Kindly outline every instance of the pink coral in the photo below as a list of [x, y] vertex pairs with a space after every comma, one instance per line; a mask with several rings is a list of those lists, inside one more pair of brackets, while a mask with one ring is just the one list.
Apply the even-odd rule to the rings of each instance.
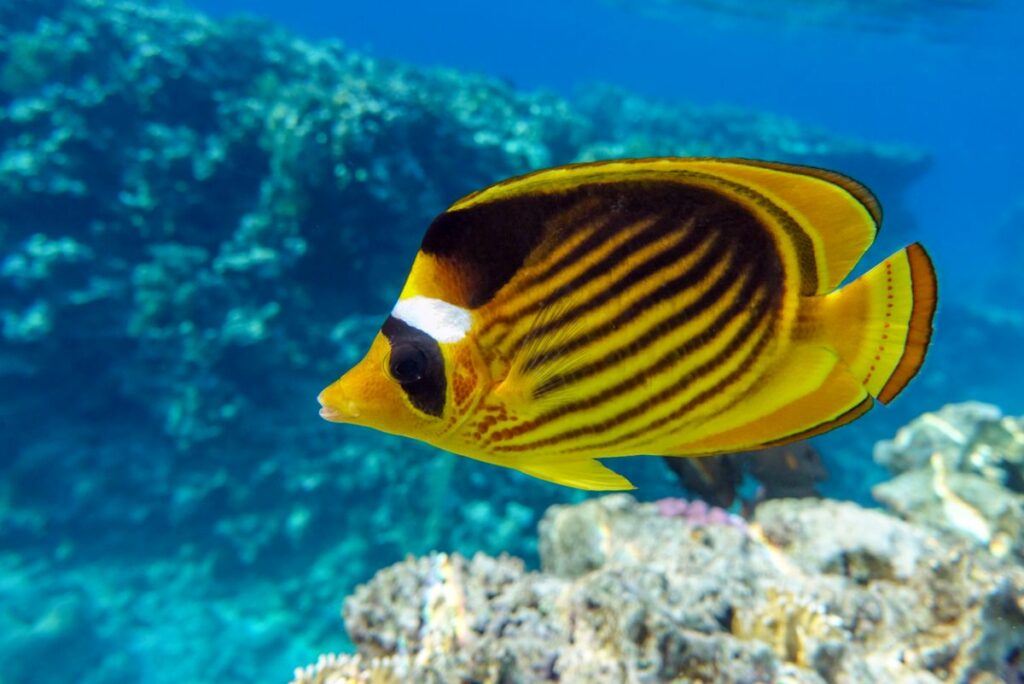
[[659, 514], [665, 517], [678, 517], [683, 518], [695, 525], [723, 525], [735, 527], [739, 529], [746, 529], [746, 522], [739, 516], [732, 514], [725, 510], [714, 506], [710, 506], [702, 500], [695, 500], [691, 501], [679, 498], [665, 498], [655, 502], [658, 508]]

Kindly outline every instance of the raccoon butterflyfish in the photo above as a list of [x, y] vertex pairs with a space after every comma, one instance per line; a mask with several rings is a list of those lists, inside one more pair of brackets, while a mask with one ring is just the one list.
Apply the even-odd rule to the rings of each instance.
[[503, 181], [460, 199], [430, 224], [398, 301], [362, 361], [319, 394], [322, 417], [422, 440], [443, 449], [571, 487], [594, 490], [631, 489], [631, 483], [595, 459], [637, 455], [692, 456], [763, 449], [825, 432], [862, 416], [876, 399], [887, 404], [906, 386], [924, 362], [936, 301], [936, 277], [923, 246], [912, 243], [844, 287], [837, 289], [875, 238], [881, 218], [880, 205], [868, 189], [848, 177], [822, 169], [740, 159], [656, 158], [579, 164], [550, 169]]

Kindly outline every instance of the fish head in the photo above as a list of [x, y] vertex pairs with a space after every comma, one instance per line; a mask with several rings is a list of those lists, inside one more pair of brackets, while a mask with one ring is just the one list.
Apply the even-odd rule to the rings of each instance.
[[404, 317], [423, 327], [417, 327], [392, 313], [375, 338], [368, 352], [360, 362], [319, 394], [320, 416], [332, 422], [355, 424], [440, 445], [444, 437], [463, 423], [483, 394], [486, 383], [486, 367], [472, 334], [453, 335], [436, 326], [425, 324], [409, 315]]
[[320, 416], [331, 422], [348, 423], [369, 427], [392, 434], [416, 436], [429, 431], [440, 418], [429, 411], [420, 410], [412, 403], [403, 388], [402, 381], [411, 382], [415, 376], [430, 377], [437, 371], [431, 367], [431, 360], [414, 346], [401, 347], [394, 353], [386, 337], [379, 332], [363, 359], [320, 393], [317, 399], [321, 405]]

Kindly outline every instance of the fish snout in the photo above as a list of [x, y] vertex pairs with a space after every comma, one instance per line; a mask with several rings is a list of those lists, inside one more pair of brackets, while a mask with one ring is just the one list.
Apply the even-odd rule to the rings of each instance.
[[318, 395], [317, 399], [321, 406], [319, 413], [320, 417], [332, 422], [352, 422], [360, 416], [360, 410], [355, 401], [350, 398], [340, 385], [340, 382], [336, 382], [324, 390]]

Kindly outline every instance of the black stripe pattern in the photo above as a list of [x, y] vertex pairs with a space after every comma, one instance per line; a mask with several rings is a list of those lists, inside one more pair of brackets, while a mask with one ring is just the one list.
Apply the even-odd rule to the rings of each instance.
[[[511, 342], [516, 352], [530, 351], [524, 369], [538, 372], [568, 357], [581, 356], [586, 361], [547, 375], [532, 389], [535, 400], [558, 393], [559, 401], [533, 420], [488, 433], [485, 443], [496, 451], [522, 451], [570, 444], [582, 437], [600, 434], [640, 418], [646, 412], [675, 400], [726, 363], [736, 364], [735, 380], [748, 373], [768, 345], [786, 287], [781, 258], [770, 234], [756, 216], [733, 199], [709, 189], [670, 182], [639, 182], [584, 186], [559, 197], [539, 197], [540, 202], [568, 205], [582, 200], [575, 193], [604, 193], [601, 204], [609, 209], [610, 216], [575, 247], [541, 273], [514, 285], [517, 292], [542, 295], [521, 304], [512, 317], [522, 319], [586, 286], [641, 249], [660, 243], [661, 247], [584, 300], [578, 300]], [[645, 227], [625, 241], [595, 258], [593, 253], [611, 240], [616, 231], [645, 222]], [[544, 287], [556, 277], [555, 265], [583, 262], [584, 269], [561, 285]], [[629, 407], [595, 421], [593, 410], [629, 395]], [[686, 370], [671, 386], [654, 393], [643, 391], [648, 382], [667, 373], [676, 375]], [[596, 377], [608, 378], [606, 386], [582, 396], [571, 389]], [[708, 362], [691, 369], [687, 359], [712, 344], [716, 353]], [[556, 421], [566, 429], [540, 439], [529, 439], [528, 434]], [[689, 399], [676, 419], [694, 411], [706, 401]], [[656, 345], [663, 350], [668, 339], [677, 344], [647, 359]], [[660, 425], [647, 425], [627, 434], [631, 437]], [[557, 346], [538, 344], [543, 338], [558, 339]], [[636, 330], [624, 338], [622, 330]]]

